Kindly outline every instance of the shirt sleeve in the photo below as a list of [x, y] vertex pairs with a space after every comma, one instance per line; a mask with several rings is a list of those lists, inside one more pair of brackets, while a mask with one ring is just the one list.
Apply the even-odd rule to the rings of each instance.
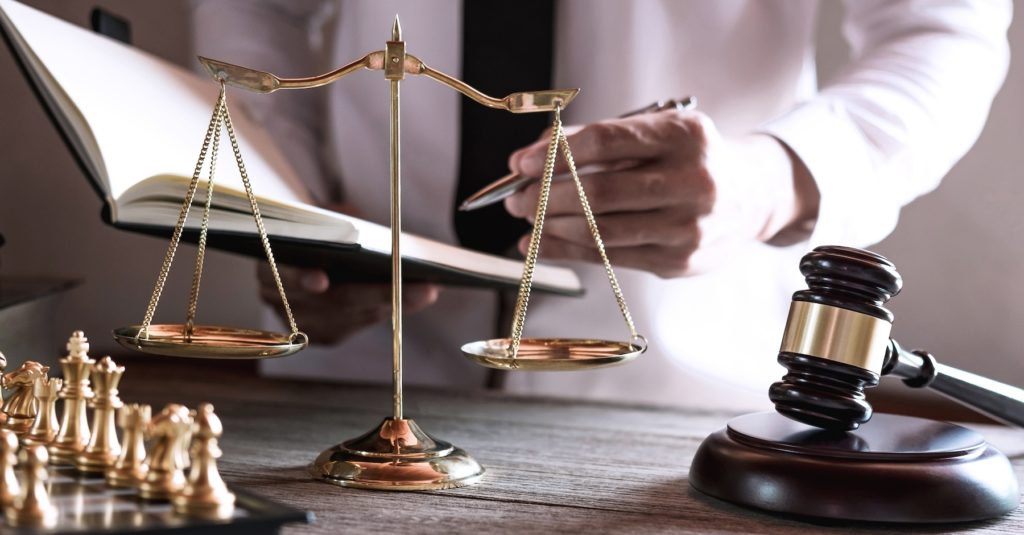
[[881, 240], [895, 228], [901, 206], [937, 187], [942, 178], [976, 141], [985, 123], [991, 103], [1008, 70], [1009, 50], [1006, 33], [1013, 14], [1010, 0], [857, 0], [847, 1], [843, 32], [851, 47], [851, 62], [843, 72], [814, 97], [760, 128], [786, 144], [802, 159], [816, 181], [821, 198], [818, 220], [810, 238], [811, 244], [832, 243], [866, 246]]
[[[320, 58], [324, 56], [322, 28], [332, 15], [332, 3], [322, 0], [192, 0], [193, 47], [196, 54], [273, 73], [285, 77], [302, 77], [317, 74], [324, 69]], [[278, 146], [318, 202], [326, 203], [338, 200], [339, 181], [335, 180], [322, 157], [324, 133], [324, 91], [280, 91], [270, 95], [236, 91], [229, 94], [230, 100], [245, 102], [244, 110], [254, 121], [268, 129]]]

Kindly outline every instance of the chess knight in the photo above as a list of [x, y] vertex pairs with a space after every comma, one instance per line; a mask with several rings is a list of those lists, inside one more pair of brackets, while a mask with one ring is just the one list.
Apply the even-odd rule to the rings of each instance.
[[169, 500], [186, 485], [184, 471], [189, 465], [189, 457], [188, 446], [190, 442], [193, 419], [188, 408], [182, 405], [172, 403], [167, 405], [160, 413], [152, 418], [147, 429], [147, 436], [154, 442], [146, 460], [148, 470], [146, 477], [140, 486], [140, 496], [145, 499], [156, 500]]
[[3, 389], [14, 391], [4, 403], [2, 409], [6, 416], [6, 420], [3, 424], [4, 428], [12, 430], [20, 436], [29, 431], [34, 422], [38, 406], [34, 394], [34, 386], [37, 379], [46, 377], [50, 368], [34, 361], [27, 361], [14, 371], [3, 374], [0, 378], [0, 385]]

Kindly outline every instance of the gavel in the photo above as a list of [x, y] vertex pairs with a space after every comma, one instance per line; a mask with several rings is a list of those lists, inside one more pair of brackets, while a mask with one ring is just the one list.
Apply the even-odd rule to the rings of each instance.
[[973, 409], [1008, 424], [1024, 427], [1024, 390], [939, 363], [928, 351], [903, 349], [890, 335], [894, 315], [882, 305], [902, 290], [902, 278], [888, 259], [875, 253], [849, 247], [822, 246], [805, 255], [799, 265], [809, 288], [794, 293], [778, 359], [788, 371], [781, 381], [770, 386], [769, 395], [779, 413], [797, 421], [828, 430], [851, 431], [868, 421], [874, 412], [863, 391], [877, 385], [881, 376], [890, 374], [902, 378], [907, 387], [929, 388]]

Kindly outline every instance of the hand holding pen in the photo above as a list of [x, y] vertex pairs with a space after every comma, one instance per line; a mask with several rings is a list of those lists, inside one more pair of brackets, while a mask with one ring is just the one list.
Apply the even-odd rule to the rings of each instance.
[[[465, 199], [458, 209], [462, 211], [472, 211], [501, 201], [517, 192], [538, 181], [540, 177], [532, 177], [513, 172], [497, 180]], [[673, 99], [662, 101], [658, 101], [642, 108], [628, 112], [618, 118], [629, 117], [646, 113], [654, 113], [671, 109], [678, 111], [684, 111], [696, 108], [697, 100], [692, 96], [679, 100]], [[594, 168], [586, 168], [577, 170], [581, 176], [595, 170]], [[567, 175], [553, 177], [557, 180], [567, 178]]]
[[[691, 275], [720, 264], [746, 243], [773, 241], [796, 228], [805, 239], [817, 214], [817, 189], [801, 161], [778, 140], [766, 134], [755, 133], [724, 139], [711, 118], [691, 107], [671, 112], [647, 113], [661, 110], [652, 106], [628, 116], [567, 129], [568, 138], [610, 259], [615, 265], [648, 271], [664, 278]], [[541, 249], [542, 258], [597, 262], [601, 260], [583, 216], [573, 181], [563, 180], [552, 183]], [[527, 177], [540, 177], [543, 169], [548, 141], [546, 137], [512, 154], [509, 163], [512, 172]], [[504, 199], [509, 214], [533, 222], [539, 190], [538, 179], [530, 178], [525, 186]], [[568, 170], [563, 158], [558, 158], [554, 172], [561, 175]], [[519, 242], [521, 252], [526, 248], [528, 235]]]

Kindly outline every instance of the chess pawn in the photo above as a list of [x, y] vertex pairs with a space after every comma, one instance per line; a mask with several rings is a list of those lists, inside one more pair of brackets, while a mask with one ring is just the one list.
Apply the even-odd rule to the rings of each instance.
[[81, 453], [75, 457], [75, 464], [79, 471], [87, 473], [105, 473], [107, 469], [113, 465], [120, 455], [121, 447], [116, 433], [115, 422], [115, 411], [122, 407], [123, 403], [118, 396], [118, 384], [125, 370], [124, 366], [117, 366], [109, 356], [105, 356], [98, 362], [91, 366], [91, 375], [94, 388], [94, 396], [89, 404], [93, 409], [93, 425], [89, 442]]
[[234, 509], [235, 495], [229, 491], [217, 468], [216, 460], [223, 454], [218, 445], [218, 440], [224, 431], [221, 422], [214, 412], [213, 404], [203, 403], [195, 413], [192, 426], [191, 452], [191, 467], [186, 485], [172, 500], [175, 511], [181, 514], [221, 519], [230, 517]]
[[168, 404], [158, 415], [152, 418], [147, 428], [147, 435], [153, 442], [146, 460], [148, 472], [139, 489], [141, 498], [152, 500], [169, 500], [184, 487], [186, 481], [183, 470], [188, 466], [189, 462], [187, 449], [192, 419], [187, 407], [177, 404]]
[[20, 491], [19, 481], [15, 472], [17, 461], [18, 439], [15, 433], [6, 429], [0, 429], [0, 507], [5, 508], [12, 506]]
[[50, 368], [34, 361], [26, 361], [17, 370], [0, 375], [0, 383], [4, 388], [13, 392], [4, 403], [2, 410], [8, 416], [3, 426], [21, 436], [25, 434], [31, 429], [36, 416], [38, 405], [34, 395], [34, 385], [37, 379], [45, 377]]
[[34, 424], [28, 433], [22, 437], [21, 441], [25, 446], [40, 445], [48, 445], [55, 438], [58, 431], [58, 424], [55, 407], [58, 395], [63, 383], [62, 379], [41, 377], [36, 380], [33, 391], [38, 405]]
[[13, 505], [5, 510], [5, 515], [9, 526], [17, 527], [52, 528], [57, 524], [57, 509], [50, 501], [46, 484], [49, 476], [46, 467], [48, 459], [47, 447], [40, 445], [26, 447], [21, 454], [21, 461], [24, 466], [23, 471], [23, 486]]
[[123, 447], [120, 456], [112, 467], [106, 471], [106, 482], [113, 487], [139, 487], [146, 477], [147, 472], [145, 442], [145, 430], [151, 419], [151, 409], [150, 405], [128, 404], [118, 410], [117, 416], [118, 424], [122, 430]]
[[60, 361], [65, 382], [58, 396], [65, 401], [59, 431], [54, 441], [49, 445], [50, 462], [54, 464], [71, 464], [88, 443], [90, 438], [90, 433], [87, 415], [87, 401], [93, 397], [93, 393], [89, 386], [89, 368], [95, 361], [88, 357], [89, 343], [82, 331], [74, 331], [67, 345], [68, 356]]

